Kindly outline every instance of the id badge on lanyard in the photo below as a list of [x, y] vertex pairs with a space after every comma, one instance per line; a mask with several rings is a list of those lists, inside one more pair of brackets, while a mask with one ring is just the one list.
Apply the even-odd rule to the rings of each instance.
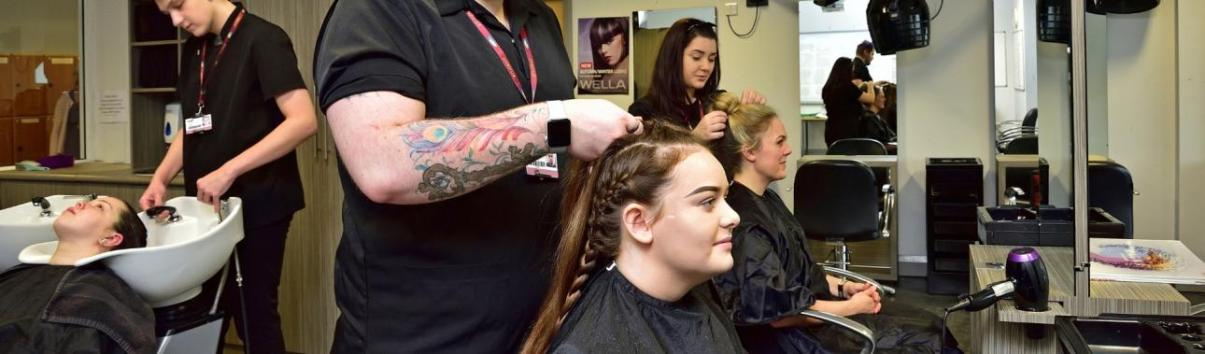
[[[203, 112], [206, 105], [206, 69], [207, 51], [208, 45], [203, 44], [200, 53], [199, 78], [199, 86], [197, 104], [197, 111], [192, 117], [185, 120], [185, 134], [190, 135], [198, 133], [202, 133], [213, 129], [213, 119], [211, 114]], [[224, 38], [213, 63], [213, 69], [216, 69], [220, 63], [231, 38], [239, 28], [246, 14], [246, 9], [239, 12], [232, 25], [230, 30]]]
[[[520, 30], [520, 39], [524, 46], [526, 57], [528, 62], [531, 91], [530, 99], [524, 91], [516, 71], [509, 61], [505, 53], [490, 33], [473, 12], [469, 10], [464, 12], [498, 57], [511, 79], [514, 85], [526, 103], [530, 104], [535, 102], [534, 100], [538, 84], [538, 78], [534, 56], [529, 42], [526, 27]], [[559, 177], [556, 153], [550, 153], [526, 166], [525, 171], [528, 176], [557, 179]]]

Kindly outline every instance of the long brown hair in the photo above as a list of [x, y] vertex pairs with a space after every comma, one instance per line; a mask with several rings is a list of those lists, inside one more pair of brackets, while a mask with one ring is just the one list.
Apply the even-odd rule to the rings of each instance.
[[[718, 50], [718, 37], [715, 31], [714, 24], [693, 18], [685, 18], [675, 22], [665, 35], [655, 61], [652, 81], [646, 97], [658, 114], [679, 119], [690, 116], [683, 108], [689, 105], [683, 75], [684, 52], [693, 39], [700, 37], [716, 40]], [[703, 87], [695, 92], [695, 98], [702, 100], [707, 99], [717, 90], [721, 75], [720, 56], [717, 54], [712, 73]]]
[[717, 96], [710, 110], [726, 112], [728, 119], [728, 123], [723, 138], [712, 144], [712, 152], [722, 164], [729, 181], [733, 180], [735, 174], [739, 173], [743, 159], [742, 152], [745, 149], [759, 150], [762, 135], [770, 125], [771, 120], [777, 117], [776, 111], [766, 105], [754, 103], [741, 103], [739, 97], [725, 93]]
[[548, 351], [565, 317], [581, 296], [581, 291], [597, 264], [613, 260], [618, 252], [622, 232], [619, 214], [625, 204], [633, 202], [655, 207], [662, 190], [669, 181], [672, 169], [691, 152], [705, 150], [702, 144], [687, 131], [664, 123], [648, 121], [644, 134], [628, 136], [612, 143], [599, 159], [585, 163], [575, 161], [571, 166], [562, 203], [562, 216], [563, 234], [557, 250], [552, 281], [535, 323], [522, 348], [522, 353], [544, 353]]

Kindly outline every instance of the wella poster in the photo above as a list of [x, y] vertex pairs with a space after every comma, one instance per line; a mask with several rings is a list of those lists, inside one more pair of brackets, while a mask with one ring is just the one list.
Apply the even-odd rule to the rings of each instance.
[[604, 18], [579, 18], [578, 61], [578, 94], [629, 94], [629, 55], [630, 21], [629, 17], [606, 17]]

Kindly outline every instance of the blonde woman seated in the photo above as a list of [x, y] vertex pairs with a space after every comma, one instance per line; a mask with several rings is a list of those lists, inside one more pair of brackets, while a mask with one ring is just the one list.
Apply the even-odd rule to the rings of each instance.
[[21, 264], [0, 273], [0, 353], [153, 353], [155, 344], [154, 317], [152, 310], [127, 284], [107, 268], [97, 263], [75, 268], [76, 261], [108, 251], [145, 246], [147, 230], [129, 204], [117, 198], [102, 197], [79, 203], [61, 213], [52, 226], [59, 242], [47, 265]]
[[728, 186], [721, 164], [684, 129], [648, 126], [643, 135], [631, 136], [615, 141], [599, 159], [573, 170], [564, 194], [562, 221], [564, 232], [558, 251], [551, 286], [533, 329], [523, 346], [523, 353], [744, 353], [730, 319], [715, 301], [708, 280], [732, 267], [731, 232], [740, 220], [724, 200]]
[[767, 185], [785, 178], [791, 147], [787, 142], [786, 129], [774, 111], [764, 105], [742, 104], [734, 96], [720, 96], [714, 105], [714, 109], [727, 112], [731, 129], [715, 153], [734, 179], [727, 200], [742, 219], [734, 234], [734, 268], [714, 280], [724, 305], [729, 310], [745, 348], [752, 353], [855, 353], [863, 347], [861, 341], [835, 327], [816, 323], [797, 314], [806, 309], [822, 311], [854, 319], [875, 331], [879, 353], [932, 353], [941, 349], [939, 321], [935, 315], [897, 303], [884, 303], [874, 288], [865, 284], [848, 282], [827, 275], [809, 251], [802, 227], [777, 194]]

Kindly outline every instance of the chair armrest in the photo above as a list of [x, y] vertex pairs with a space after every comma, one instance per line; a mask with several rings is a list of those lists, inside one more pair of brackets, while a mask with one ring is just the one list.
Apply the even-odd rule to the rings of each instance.
[[862, 353], [875, 353], [876, 345], [873, 331], [864, 325], [850, 319], [825, 312], [810, 310], [800, 311], [800, 315], [817, 319], [830, 324], [836, 325], [849, 332], [851, 332], [864, 340], [867, 345], [863, 348]]
[[860, 282], [872, 285], [879, 291], [880, 295], [894, 295], [896, 292], [894, 288], [880, 284], [880, 283], [869, 277], [861, 274], [843, 269], [832, 267], [824, 266], [824, 271], [829, 274], [838, 275], [853, 279]]
[[895, 194], [893, 189], [889, 183], [882, 186], [883, 198], [882, 203], [883, 205], [883, 209], [880, 213], [880, 221], [879, 230], [883, 237], [883, 238], [887, 238], [891, 237], [890, 229], [892, 212], [895, 207]]
[[1205, 314], [1205, 303], [1200, 304], [1194, 305], [1190, 307], [1188, 315], [1193, 316], [1199, 316], [1203, 314]]

